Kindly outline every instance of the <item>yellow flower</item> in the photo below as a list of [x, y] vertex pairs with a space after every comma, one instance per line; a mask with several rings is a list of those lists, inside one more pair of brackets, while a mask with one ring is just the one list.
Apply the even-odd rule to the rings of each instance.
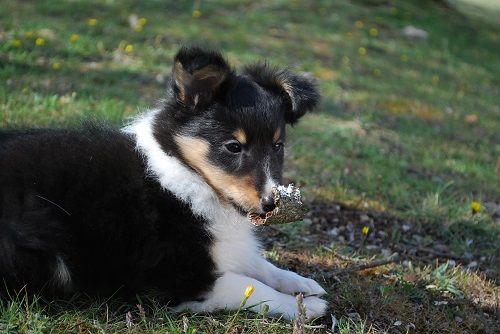
[[138, 20], [138, 24], [142, 26], [146, 25], [147, 21], [147, 19], [143, 17]]
[[125, 47], [125, 52], [130, 53], [131, 53], [135, 50], [134, 49], [133, 45], [129, 44], [128, 43]]
[[367, 52], [366, 48], [362, 47], [361, 46], [358, 50], [358, 53], [362, 56], [366, 55], [367, 53]]
[[197, 9], [192, 12], [192, 17], [195, 18], [199, 18], [201, 15], [201, 11]]
[[35, 44], [38, 46], [42, 46], [45, 45], [45, 39], [40, 37], [35, 40]]
[[373, 74], [376, 76], [380, 76], [381, 74], [381, 70], [377, 68], [373, 70]]
[[22, 43], [21, 40], [17, 39], [13, 39], [11, 43], [14, 48], [18, 48], [20, 47]]
[[56, 62], [52, 64], [52, 69], [57, 70], [59, 70], [61, 66], [59, 62]]
[[407, 62], [409, 58], [408, 57], [406, 54], [402, 54], [404, 55], [401, 55], [400, 59], [402, 60], [400, 61]]
[[24, 33], [24, 36], [29, 39], [33, 37], [34, 36], [34, 32], [32, 31], [28, 31]]
[[355, 26], [359, 29], [363, 27], [364, 25], [364, 23], [362, 21], [358, 20], [355, 22]]
[[472, 214], [475, 214], [480, 212], [481, 210], [481, 204], [479, 202], [475, 201], [474, 200], [471, 204], [471, 208]]
[[79, 38], [80, 38], [78, 34], [71, 34], [70, 38], [68, 39], [72, 42], [75, 42], [79, 40]]
[[248, 285], [246, 288], [245, 292], [244, 293], [244, 297], [247, 299], [252, 295], [255, 289], [253, 285]]
[[440, 82], [440, 78], [439, 75], [434, 75], [432, 78], [432, 83], [434, 84], [438, 84]]
[[93, 18], [90, 18], [89, 20], [88, 18], [87, 25], [92, 26], [96, 26], [97, 24], [97, 19]]
[[138, 25], [134, 27], [134, 31], [137, 32], [141, 32], [143, 30], [143, 26], [139, 25]]
[[374, 37], [378, 36], [379, 33], [377, 28], [372, 28], [369, 30], [369, 34]]
[[367, 236], [369, 232], [369, 228], [368, 226], [364, 226], [362, 229], [362, 234], [366, 236], [366, 234]]

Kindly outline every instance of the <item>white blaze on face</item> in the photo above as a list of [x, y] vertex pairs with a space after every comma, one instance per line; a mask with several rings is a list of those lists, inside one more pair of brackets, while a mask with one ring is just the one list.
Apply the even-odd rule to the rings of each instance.
[[263, 196], [272, 196], [272, 189], [278, 186], [280, 184], [272, 178], [270, 168], [270, 163], [268, 158], [265, 163], [265, 171], [266, 181], [265, 185], [263, 189]]

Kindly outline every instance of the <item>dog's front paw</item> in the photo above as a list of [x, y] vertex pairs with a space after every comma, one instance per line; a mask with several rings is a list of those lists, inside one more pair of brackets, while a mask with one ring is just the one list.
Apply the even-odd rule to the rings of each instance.
[[[325, 314], [327, 307], [327, 302], [315, 296], [312, 296], [304, 298], [303, 303], [305, 310], [306, 319], [309, 320], [323, 316]], [[299, 310], [296, 299], [290, 296], [290, 301], [286, 304], [281, 304], [279, 308], [273, 312], [270, 313], [281, 314], [284, 319], [290, 321], [294, 320], [298, 315]]]
[[323, 316], [325, 313], [328, 305], [326, 301], [317, 297], [313, 296], [309, 296], [311, 297], [307, 297], [304, 299], [304, 303], [306, 310], [306, 318], [309, 320]]
[[303, 277], [293, 272], [284, 270], [280, 270], [280, 271], [275, 278], [276, 280], [276, 284], [275, 288], [279, 291], [290, 295], [294, 295], [298, 293], [302, 293], [306, 296], [310, 296], [315, 295], [320, 296], [326, 294], [326, 291], [315, 281], [311, 279]]

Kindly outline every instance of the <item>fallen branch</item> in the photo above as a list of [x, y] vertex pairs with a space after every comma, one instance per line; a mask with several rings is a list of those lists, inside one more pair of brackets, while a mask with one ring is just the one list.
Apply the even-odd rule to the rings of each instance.
[[392, 263], [396, 262], [399, 256], [398, 252], [393, 254], [386, 258], [364, 263], [359, 264], [348, 267], [335, 270], [330, 273], [330, 275], [334, 275], [351, 273], [361, 271], [367, 269], [373, 268]]

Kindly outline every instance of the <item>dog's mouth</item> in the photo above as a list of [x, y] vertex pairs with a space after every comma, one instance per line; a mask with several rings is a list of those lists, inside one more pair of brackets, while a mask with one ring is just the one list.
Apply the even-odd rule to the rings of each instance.
[[272, 212], [262, 213], [263, 212], [258, 212], [253, 209], [249, 209], [245, 208], [242, 206], [233, 202], [232, 204], [235, 209], [243, 216], [245, 216], [249, 219], [252, 224], [257, 226], [262, 225], [264, 225], [266, 221], [272, 214]]
[[249, 212], [247, 215], [247, 216], [252, 224], [258, 226], [265, 225], [267, 220], [271, 217], [272, 217], [274, 213], [273, 212], [275, 211], [272, 211], [264, 213]]
[[291, 184], [287, 186], [279, 186], [273, 189], [274, 202], [276, 205], [273, 210], [262, 214], [254, 212], [248, 214], [248, 217], [253, 224], [258, 226], [262, 225], [283, 224], [303, 219], [307, 210], [302, 203], [299, 189]]

